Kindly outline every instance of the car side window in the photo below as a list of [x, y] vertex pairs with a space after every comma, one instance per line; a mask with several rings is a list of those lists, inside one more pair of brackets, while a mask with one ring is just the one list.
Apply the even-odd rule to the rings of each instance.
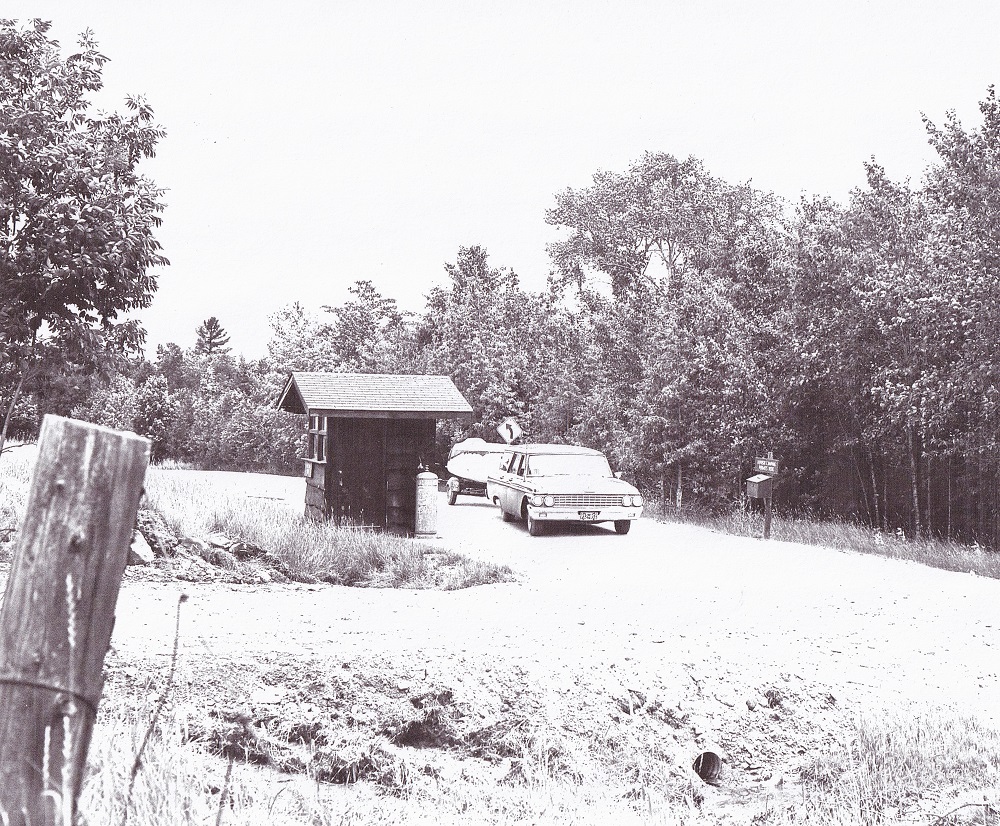
[[500, 464], [500, 470], [503, 472], [509, 472], [512, 462], [516, 455], [512, 453], [505, 453], [502, 457]]
[[524, 454], [519, 454], [515, 459], [513, 467], [513, 472], [519, 476], [523, 476], [524, 474], [525, 457]]

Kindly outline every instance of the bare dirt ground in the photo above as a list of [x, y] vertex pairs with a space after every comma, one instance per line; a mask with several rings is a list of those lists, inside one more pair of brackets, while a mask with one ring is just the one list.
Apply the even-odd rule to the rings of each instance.
[[[723, 784], [704, 791], [709, 806], [753, 811], [754, 801], [794, 792], [797, 771], [806, 760], [841, 739], [853, 714], [938, 706], [995, 723], [1000, 703], [1000, 582], [965, 574], [940, 571], [910, 563], [813, 547], [724, 536], [702, 529], [642, 520], [624, 537], [603, 526], [563, 527], [533, 539], [521, 524], [506, 524], [483, 498], [463, 497], [451, 508], [440, 495], [438, 545], [513, 567], [519, 581], [456, 591], [368, 589], [296, 584], [241, 585], [150, 581], [129, 573], [121, 591], [108, 686], [148, 686], [147, 672], [165, 673], [170, 663], [178, 598], [186, 593], [180, 624], [177, 700], [197, 703], [202, 709], [242, 707], [259, 719], [270, 717], [317, 732], [321, 719], [384, 735], [415, 750], [414, 764], [430, 775], [443, 770], [428, 756], [434, 748], [446, 750], [467, 734], [465, 757], [475, 756], [475, 737], [532, 721], [554, 740], [574, 738], [614, 750], [617, 742], [667, 755], [681, 777], [702, 750], [724, 755]], [[256, 485], [247, 495], [283, 498], [299, 509], [302, 480], [234, 476], [219, 483]], [[620, 775], [624, 793], [649, 781], [635, 760]], [[500, 780], [516, 768], [515, 761], [494, 758], [480, 767]], [[330, 779], [361, 770], [340, 760]]]

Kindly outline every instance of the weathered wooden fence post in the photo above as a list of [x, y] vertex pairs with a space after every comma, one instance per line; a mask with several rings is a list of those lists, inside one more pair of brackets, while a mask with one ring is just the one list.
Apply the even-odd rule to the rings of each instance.
[[12, 826], [72, 826], [96, 713], [103, 687], [103, 664], [112, 633], [115, 607], [133, 533], [149, 452], [149, 441], [139, 436], [53, 416], [46, 416], [41, 427], [39, 450], [27, 506], [0, 613], [0, 822]]

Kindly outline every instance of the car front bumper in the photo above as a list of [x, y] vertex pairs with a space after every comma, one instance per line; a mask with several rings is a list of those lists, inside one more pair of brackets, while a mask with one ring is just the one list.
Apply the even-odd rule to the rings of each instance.
[[640, 519], [642, 512], [642, 507], [604, 507], [592, 510], [584, 510], [577, 508], [535, 506], [529, 505], [528, 511], [532, 518], [541, 521], [558, 521], [601, 522], [631, 520]]

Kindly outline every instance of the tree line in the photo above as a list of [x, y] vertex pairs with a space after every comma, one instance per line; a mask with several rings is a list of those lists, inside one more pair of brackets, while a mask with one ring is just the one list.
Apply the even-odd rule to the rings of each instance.
[[[778, 494], [783, 506], [862, 521], [874, 528], [998, 545], [1000, 258], [1000, 108], [992, 86], [980, 105], [982, 124], [969, 130], [950, 112], [943, 123], [924, 122], [936, 159], [917, 183], [892, 181], [874, 159], [866, 165], [867, 181], [843, 204], [826, 197], [805, 197], [792, 206], [770, 193], [715, 177], [699, 159], [650, 152], [623, 171], [599, 171], [588, 186], [558, 192], [544, 219], [558, 231], [545, 289], [525, 290], [514, 271], [492, 263], [482, 246], [461, 247], [418, 313], [405, 313], [369, 281], [357, 280], [341, 306], [284, 306], [273, 314], [267, 356], [254, 361], [232, 355], [220, 319], [205, 319], [193, 348], [163, 345], [151, 361], [136, 355], [142, 331], [118, 320], [118, 311], [147, 307], [156, 284], [147, 270], [163, 263], [152, 235], [161, 208], [158, 191], [133, 169], [160, 137], [143, 102], [126, 119], [76, 122], [72, 112], [59, 114], [101, 149], [88, 167], [103, 183], [86, 197], [58, 177], [81, 162], [28, 154], [8, 123], [0, 129], [0, 149], [28, 171], [3, 183], [29, 206], [4, 212], [6, 252], [0, 262], [4, 367], [0, 380], [4, 432], [30, 434], [42, 412], [60, 412], [146, 433], [154, 440], [154, 456], [216, 468], [296, 472], [302, 424], [273, 407], [283, 381], [293, 369], [450, 375], [476, 411], [472, 426], [443, 423], [438, 436], [442, 460], [453, 440], [472, 434], [496, 440], [495, 424], [513, 414], [532, 441], [573, 442], [599, 448], [646, 492], [680, 507], [743, 508], [742, 487], [756, 456], [771, 450], [783, 463]], [[65, 256], [40, 255], [31, 212], [34, 197], [46, 232], [63, 231]], [[65, 289], [69, 274], [95, 286], [74, 304]], [[106, 297], [107, 278], [102, 267], [119, 277], [118, 293]], [[18, 129], [41, 128], [27, 108]], [[99, 74], [100, 54], [93, 50], [87, 76]], [[47, 177], [29, 168], [51, 162], [57, 170]], [[88, 234], [72, 231], [82, 221], [96, 225]], [[0, 95], [24, 93], [16, 83]], [[30, 289], [42, 283], [43, 302]]]

